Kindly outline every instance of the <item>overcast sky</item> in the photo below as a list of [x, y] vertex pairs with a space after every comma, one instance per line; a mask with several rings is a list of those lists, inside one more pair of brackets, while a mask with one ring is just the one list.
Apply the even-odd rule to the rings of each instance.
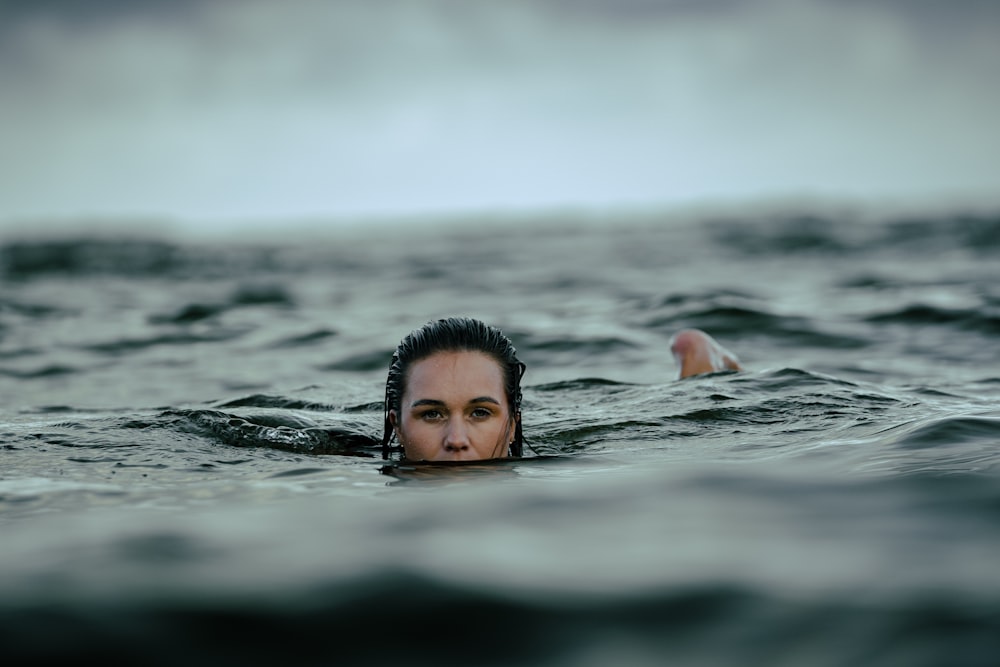
[[70, 1], [0, 2], [0, 226], [28, 220], [166, 218], [198, 225], [480, 210], [668, 204], [792, 195], [907, 199], [988, 198], [1000, 191], [1000, 4], [991, 0], [504, 0], [396, 0]]

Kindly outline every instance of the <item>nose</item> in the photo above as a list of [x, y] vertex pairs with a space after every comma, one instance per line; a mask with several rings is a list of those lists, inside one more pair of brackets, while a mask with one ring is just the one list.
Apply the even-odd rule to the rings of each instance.
[[464, 452], [469, 450], [471, 446], [467, 426], [460, 420], [452, 420], [449, 424], [448, 428], [445, 434], [444, 445], [445, 451], [452, 453]]

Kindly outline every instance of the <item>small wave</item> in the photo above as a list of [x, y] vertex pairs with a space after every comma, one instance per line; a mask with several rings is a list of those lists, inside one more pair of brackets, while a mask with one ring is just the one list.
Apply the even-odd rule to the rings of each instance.
[[601, 423], [589, 423], [581, 424], [579, 420], [572, 420], [562, 423], [558, 422], [539, 426], [533, 430], [532, 437], [528, 445], [531, 450], [545, 455], [566, 454], [582, 451], [592, 451], [595, 446], [611, 446], [615, 443], [625, 442], [632, 443], [644, 440], [660, 440], [674, 436], [668, 427], [666, 421], [658, 419], [636, 420], [632, 418]]
[[225, 304], [215, 304], [191, 303], [181, 308], [173, 314], [154, 314], [149, 317], [149, 321], [154, 324], [183, 324], [201, 321], [213, 317], [222, 313], [230, 308]]
[[[969, 473], [990, 474], [1000, 468], [1000, 417], [959, 415], [907, 421], [879, 431], [869, 458], [863, 466], [870, 470], [889, 470], [910, 475], [938, 477], [952, 475], [968, 476]], [[994, 496], [991, 502], [994, 509], [1000, 508]], [[966, 488], [972, 483], [967, 477], [963, 484]], [[995, 486], [990, 481], [990, 489], [995, 492]], [[992, 477], [982, 477], [986, 481]]]
[[682, 310], [650, 318], [646, 324], [650, 328], [674, 331], [683, 328], [702, 328], [717, 334], [744, 333], [748, 331], [761, 331], [769, 333], [781, 331], [790, 319], [761, 310], [747, 307], [728, 305], [709, 305], [689, 310]]
[[384, 409], [384, 401], [373, 401], [354, 405], [344, 406], [340, 408], [342, 412], [349, 414], [352, 413], [375, 413], [381, 415]]
[[731, 382], [735, 385], [747, 384], [756, 389], [776, 390], [822, 386], [857, 387], [856, 383], [822, 373], [795, 368], [784, 368], [748, 375], [734, 375]]
[[321, 328], [304, 334], [284, 338], [274, 342], [270, 347], [278, 349], [282, 349], [304, 347], [327, 340], [338, 335], [336, 331], [326, 328]]
[[163, 413], [160, 417], [170, 420], [172, 427], [187, 432], [195, 432], [227, 445], [241, 447], [262, 447], [308, 454], [364, 456], [374, 456], [373, 449], [380, 444], [372, 437], [351, 426], [297, 428], [276, 422], [265, 418], [255, 422], [253, 417], [243, 417], [216, 410], [171, 410]]
[[268, 305], [295, 306], [295, 300], [282, 285], [274, 284], [255, 284], [249, 283], [240, 286], [231, 297], [231, 301], [234, 306]]
[[8, 243], [0, 247], [0, 266], [7, 278], [20, 279], [53, 273], [68, 274], [79, 274], [158, 275], [175, 269], [180, 261], [180, 250], [170, 243], [148, 240], [121, 240], [73, 239], [53, 241], [21, 241]]
[[919, 449], [969, 443], [980, 443], [991, 446], [1000, 445], [1000, 418], [977, 416], [959, 416], [933, 419], [905, 427], [902, 434], [894, 439], [895, 443], [901, 447], [909, 449]]
[[684, 421], [738, 424], [775, 424], [786, 420], [789, 405], [786, 401], [777, 406], [762, 405], [758, 406], [722, 407], [701, 408], [678, 415], [673, 419]]
[[183, 245], [157, 239], [129, 238], [104, 238], [99, 235], [92, 237], [77, 237], [12, 241], [0, 246], [0, 275], [17, 280], [26, 280], [48, 275], [79, 276], [103, 276], [184, 277], [252, 276], [279, 268], [298, 270], [299, 258], [283, 258], [275, 248], [258, 245]]
[[293, 477], [300, 477], [318, 474], [324, 474], [329, 472], [328, 468], [307, 467], [305, 468], [298, 468], [290, 470], [286, 470], [272, 474], [268, 477], [272, 479], [279, 479]]
[[695, 293], [672, 293], [658, 297], [640, 298], [636, 304], [638, 312], [647, 312], [651, 310], [660, 308], [685, 306], [691, 304], [696, 304], [727, 302], [753, 302], [757, 297], [747, 292], [728, 289], [714, 289]]
[[580, 378], [578, 379], [546, 383], [532, 386], [532, 391], [547, 392], [557, 392], [583, 390], [595, 388], [622, 387], [631, 387], [636, 385], [602, 378]]
[[35, 379], [74, 374], [80, 371], [75, 367], [58, 364], [50, 364], [35, 369], [27, 370], [22, 370], [10, 368], [0, 368], [0, 376], [5, 376], [20, 379]]
[[61, 414], [70, 413], [93, 412], [97, 412], [97, 410], [90, 408], [78, 408], [67, 405], [42, 405], [29, 408], [22, 408], [19, 412], [23, 414]]
[[715, 243], [743, 255], [756, 257], [772, 255], [783, 257], [797, 255], [839, 256], [901, 251], [937, 254], [946, 249], [958, 249], [980, 255], [989, 255], [1000, 251], [1000, 214], [958, 214], [924, 218], [910, 217], [885, 218], [881, 220], [860, 220], [852, 216], [815, 214], [781, 213], [764, 217], [748, 217], [708, 220], [705, 225]]
[[911, 304], [900, 309], [868, 316], [867, 321], [874, 323], [883, 323], [913, 325], [952, 325], [964, 329], [984, 332], [993, 334], [1000, 333], [1000, 315], [978, 309], [969, 308], [961, 309], [950, 309], [923, 304]]
[[271, 306], [292, 307], [296, 302], [283, 286], [270, 284], [247, 284], [239, 287], [227, 300], [217, 303], [207, 303], [197, 302], [188, 304], [172, 313], [150, 315], [149, 321], [154, 324], [187, 324], [212, 318], [234, 309], [265, 305]]
[[562, 352], [577, 353], [585, 355], [600, 355], [615, 351], [637, 348], [636, 344], [623, 338], [611, 336], [586, 338], [574, 338], [570, 336], [549, 337], [526, 333], [517, 337], [519, 350], [528, 350], [542, 352], [548, 354]]
[[837, 286], [850, 289], [871, 290], [881, 290], [901, 287], [901, 281], [874, 273], [863, 273], [863, 274], [851, 276], [838, 281]]
[[12, 314], [25, 317], [38, 318], [60, 313], [65, 312], [60, 308], [40, 303], [25, 303], [4, 298], [0, 298], [0, 314]]
[[317, 370], [326, 371], [365, 372], [379, 370], [387, 370], [393, 354], [392, 350], [376, 350], [352, 355], [325, 365], [319, 366]]
[[274, 408], [303, 410], [328, 411], [336, 408], [332, 405], [272, 395], [260, 394], [255, 394], [221, 403], [216, 406], [222, 408], [247, 407], [262, 408]]
[[216, 343], [230, 341], [245, 335], [246, 329], [225, 329], [201, 334], [196, 334], [185, 332], [164, 334], [140, 338], [124, 338], [101, 343], [80, 346], [80, 348], [88, 351], [111, 355], [115, 355], [160, 346], [179, 346], [202, 343]]
[[875, 242], [881, 246], [902, 247], [910, 249], [924, 249], [934, 252], [940, 252], [944, 249], [957, 247], [979, 254], [992, 254], [1000, 251], [1000, 215], [977, 215], [959, 214], [934, 218], [902, 218], [888, 221], [884, 226], [883, 236]]
[[771, 339], [782, 338], [790, 344], [812, 347], [839, 349], [858, 349], [871, 345], [871, 341], [860, 337], [837, 333], [829, 333], [818, 330], [812, 326], [808, 318], [776, 314], [748, 303], [733, 302], [728, 297], [720, 300], [710, 297], [703, 301], [684, 298], [669, 306], [666, 312], [645, 318], [642, 327], [669, 333], [673, 333], [682, 329], [693, 328], [705, 330], [717, 337], [730, 336], [738, 339], [747, 336], [748, 332]]
[[[685, 439], [731, 440], [735, 435], [743, 440], [747, 427], [766, 430], [775, 436], [763, 445], [768, 448], [787, 437], [798, 443], [802, 437], [791, 435], [807, 432], [822, 432], [845, 423], [865, 424], [899, 405], [900, 399], [877, 391], [870, 387], [820, 373], [792, 368], [771, 371], [720, 374], [663, 387], [613, 383], [601, 380], [557, 383], [533, 387], [529, 395], [536, 418], [531, 421], [531, 450], [547, 453], [568, 453], [608, 446], [642, 448]], [[569, 406], [584, 404], [602, 406], [592, 419], [577, 417], [563, 418], [562, 402]]]
[[831, 254], [842, 254], [854, 248], [856, 243], [845, 234], [845, 224], [816, 214], [785, 214], [765, 220], [717, 220], [706, 223], [715, 240], [720, 246], [728, 246], [744, 254], [758, 255], [769, 254], [786, 255], [792, 253]]

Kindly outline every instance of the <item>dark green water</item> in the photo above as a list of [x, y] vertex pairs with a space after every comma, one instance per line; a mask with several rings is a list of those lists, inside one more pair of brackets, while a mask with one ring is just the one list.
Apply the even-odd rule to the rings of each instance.
[[[301, 234], [265, 240], [7, 238], [0, 255], [0, 647], [17, 665], [82, 658], [130, 664], [315, 664], [718, 665], [993, 665], [1000, 648], [1000, 372], [995, 345], [1000, 328], [1000, 218], [980, 214], [863, 220], [849, 215], [785, 215], [680, 220], [468, 220], [379, 230]], [[430, 319], [449, 315], [477, 316], [505, 329], [527, 364], [524, 420], [530, 455], [521, 460], [458, 467], [384, 466], [368, 439], [379, 435], [384, 371], [400, 337]], [[739, 355], [748, 370], [679, 381], [666, 345], [673, 332], [691, 326], [704, 328]]]

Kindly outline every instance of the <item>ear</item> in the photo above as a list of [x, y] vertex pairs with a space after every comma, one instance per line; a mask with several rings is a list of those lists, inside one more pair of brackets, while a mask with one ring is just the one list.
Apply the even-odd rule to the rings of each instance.
[[388, 414], [389, 422], [393, 429], [398, 439], [400, 434], [398, 414], [395, 409], [391, 409]]
[[511, 442], [513, 442], [519, 422], [520, 422], [521, 414], [522, 413], [518, 412], [511, 416], [511, 417], [508, 429], [510, 436]]

